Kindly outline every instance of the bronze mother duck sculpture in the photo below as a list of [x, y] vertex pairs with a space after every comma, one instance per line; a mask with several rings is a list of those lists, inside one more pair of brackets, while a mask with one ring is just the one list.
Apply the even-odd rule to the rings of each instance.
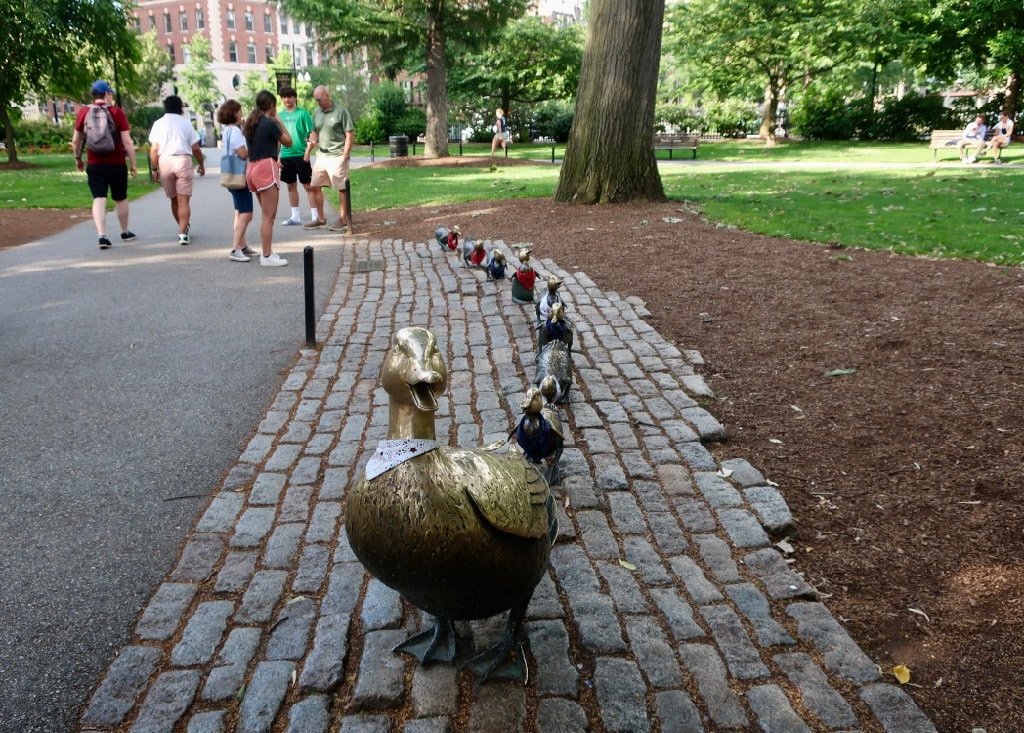
[[390, 397], [388, 435], [349, 488], [345, 524], [353, 553], [373, 576], [405, 597], [414, 606], [436, 617], [434, 627], [399, 644], [394, 651], [412, 654], [423, 664], [440, 661], [452, 664], [456, 655], [454, 621], [482, 619], [510, 610], [505, 633], [495, 645], [467, 662], [483, 682], [494, 676], [526, 681], [527, 671], [519, 638], [524, 617], [535, 587], [546, 572], [557, 525], [550, 490], [536, 468], [517, 450], [499, 454], [485, 449], [445, 446], [436, 442], [434, 416], [447, 383], [447, 370], [433, 334], [422, 327], [398, 330], [382, 367], [381, 385]]

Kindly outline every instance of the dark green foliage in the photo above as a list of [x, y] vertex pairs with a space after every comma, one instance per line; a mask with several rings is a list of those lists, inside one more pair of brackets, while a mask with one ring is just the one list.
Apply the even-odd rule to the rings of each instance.
[[880, 140], [902, 142], [926, 139], [932, 129], [955, 129], [961, 126], [952, 111], [944, 107], [942, 98], [936, 95], [922, 96], [915, 93], [909, 93], [899, 100], [888, 99], [882, 111], [876, 115], [872, 129], [873, 137]]
[[364, 116], [356, 123], [354, 132], [356, 143], [362, 145], [366, 145], [372, 143], [383, 143], [387, 142], [388, 136], [387, 132], [381, 125], [376, 117], [368, 116]]
[[163, 115], [163, 111], [162, 107], [155, 107], [141, 107], [133, 110], [127, 113], [128, 118], [131, 130], [131, 136], [133, 141], [137, 146], [145, 143], [148, 139], [149, 132], [154, 122]]
[[426, 129], [426, 115], [424, 109], [417, 107], [408, 107], [403, 114], [397, 121], [394, 130], [391, 134], [402, 135], [406, 135], [410, 141], [415, 140], [420, 136], [424, 134]]
[[47, 148], [54, 151], [65, 150], [70, 150], [70, 143], [73, 132], [74, 115], [68, 114], [65, 119], [67, 123], [59, 125], [49, 120], [21, 120], [14, 122], [14, 138], [19, 149], [32, 148]]
[[828, 90], [823, 93], [813, 93], [813, 86], [802, 98], [791, 114], [792, 130], [795, 135], [806, 139], [827, 140], [849, 140], [858, 135], [854, 116], [839, 90]]
[[533, 121], [534, 132], [537, 136], [552, 139], [557, 142], [564, 143], [568, 141], [574, 114], [574, 105], [567, 102], [554, 101], [538, 105], [535, 111]]

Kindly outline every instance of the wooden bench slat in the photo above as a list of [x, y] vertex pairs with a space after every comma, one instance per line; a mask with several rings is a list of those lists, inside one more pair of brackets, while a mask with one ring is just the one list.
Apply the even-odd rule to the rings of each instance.
[[660, 135], [656, 134], [653, 138], [653, 148], [656, 150], [668, 150], [671, 161], [673, 152], [675, 149], [693, 150], [693, 158], [696, 159], [700, 140], [699, 135]]

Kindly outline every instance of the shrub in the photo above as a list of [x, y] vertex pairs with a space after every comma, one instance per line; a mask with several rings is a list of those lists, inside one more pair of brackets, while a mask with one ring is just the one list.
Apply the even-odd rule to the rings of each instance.
[[363, 145], [374, 143], [382, 143], [387, 142], [388, 137], [387, 132], [380, 124], [376, 118], [371, 116], [364, 116], [355, 125], [354, 133], [356, 143]]
[[13, 123], [15, 143], [18, 149], [39, 148], [55, 150], [70, 149], [70, 143], [73, 133], [73, 127], [75, 118], [73, 114], [68, 114], [63, 117], [61, 125], [49, 120], [19, 120]]
[[397, 135], [406, 135], [410, 141], [415, 140], [426, 131], [426, 115], [424, 109], [417, 107], [408, 107], [402, 117], [397, 120], [392, 134]]
[[385, 132], [385, 136], [399, 134], [400, 120], [404, 117], [407, 107], [404, 90], [394, 84], [389, 82], [380, 84], [371, 90], [370, 99], [367, 105], [365, 117], [374, 118], [379, 125]]
[[944, 107], [942, 98], [936, 95], [923, 96], [915, 93], [909, 93], [901, 99], [888, 98], [883, 108], [875, 117], [874, 125], [872, 129], [873, 137], [889, 141], [912, 141], [926, 138], [932, 129], [954, 129], [960, 126], [952, 111]]
[[571, 102], [559, 101], [549, 101], [538, 106], [534, 112], [532, 127], [535, 134], [539, 137], [549, 138], [561, 143], [567, 143], [574, 116], [574, 106]]
[[849, 140], [857, 135], [856, 121], [857, 115], [853, 114], [851, 108], [837, 90], [828, 90], [821, 93], [814, 92], [812, 87], [801, 99], [799, 104], [792, 110], [791, 119], [794, 134], [808, 139], [827, 140]]

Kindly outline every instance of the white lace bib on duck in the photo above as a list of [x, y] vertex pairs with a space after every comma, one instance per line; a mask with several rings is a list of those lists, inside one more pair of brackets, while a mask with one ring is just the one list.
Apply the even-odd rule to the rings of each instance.
[[436, 440], [416, 439], [386, 439], [379, 441], [375, 452], [368, 461], [365, 471], [366, 479], [370, 480], [399, 465], [411, 459], [429, 452], [441, 446]]

